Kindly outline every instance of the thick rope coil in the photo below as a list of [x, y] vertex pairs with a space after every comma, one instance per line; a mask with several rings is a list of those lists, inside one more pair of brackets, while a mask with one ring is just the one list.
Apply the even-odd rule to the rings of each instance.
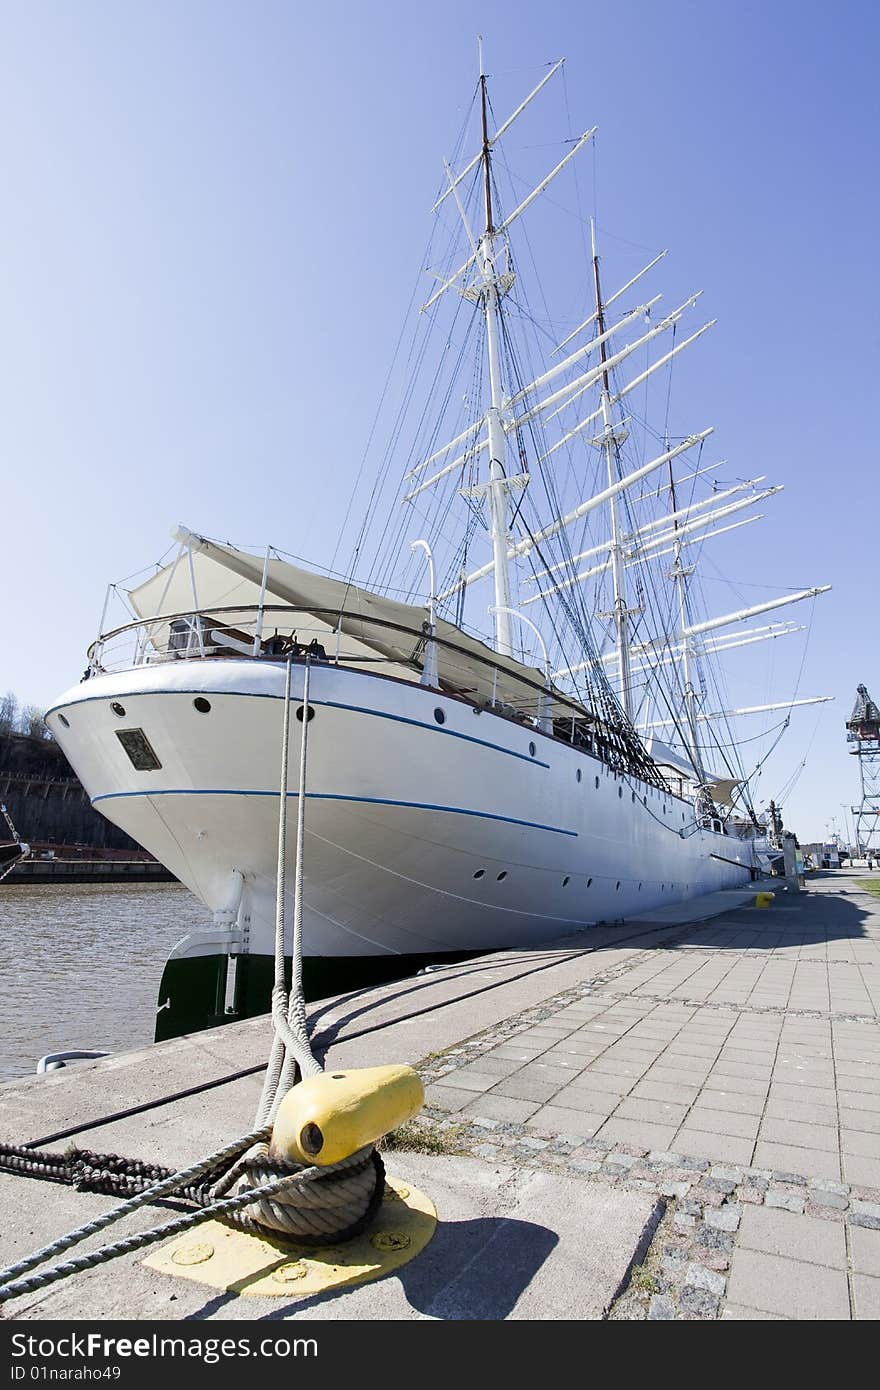
[[[308, 1182], [297, 1183], [254, 1203], [233, 1219], [247, 1229], [263, 1233], [270, 1231], [304, 1244], [325, 1245], [352, 1239], [367, 1226], [381, 1202], [385, 1183], [385, 1169], [380, 1155], [373, 1148], [365, 1148], [339, 1163], [322, 1170]], [[249, 1153], [239, 1166], [237, 1193], [242, 1194], [251, 1189], [262, 1188], [281, 1176], [301, 1172], [302, 1165], [270, 1158], [267, 1145], [261, 1144]], [[229, 1183], [225, 1178], [214, 1190], [215, 1199]]]

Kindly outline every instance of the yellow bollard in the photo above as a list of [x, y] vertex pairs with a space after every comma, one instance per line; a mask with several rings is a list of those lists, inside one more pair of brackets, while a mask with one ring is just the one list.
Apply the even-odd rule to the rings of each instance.
[[371, 1144], [417, 1114], [424, 1101], [423, 1086], [417, 1073], [407, 1065], [390, 1065], [372, 1068], [327, 1072], [305, 1079], [290, 1090], [281, 1103], [275, 1118], [270, 1149], [271, 1156], [306, 1164], [331, 1165]]
[[775, 899], [775, 893], [770, 891], [762, 891], [757, 894], [755, 900], [755, 906], [760, 909], [768, 908], [772, 904]]

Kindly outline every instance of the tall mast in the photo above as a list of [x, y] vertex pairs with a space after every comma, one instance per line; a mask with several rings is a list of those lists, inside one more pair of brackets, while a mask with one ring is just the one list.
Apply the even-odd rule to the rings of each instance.
[[[609, 500], [611, 524], [611, 556], [614, 596], [613, 620], [615, 624], [622, 705], [627, 718], [633, 722], [630, 658], [629, 621], [631, 611], [627, 608], [624, 562], [622, 547], [617, 494], [613, 494]], [[601, 409], [604, 428], [601, 443], [605, 453], [609, 488], [619, 481], [617, 466], [617, 445], [625, 436], [616, 433], [613, 425], [610, 384], [605, 343], [603, 337], [605, 330], [604, 308], [601, 293], [596, 237], [595, 221], [591, 218], [591, 237], [601, 364], [603, 369], [602, 375]]]
[[508, 556], [508, 484], [505, 471], [506, 439], [501, 417], [503, 397], [498, 324], [499, 306], [498, 277], [495, 265], [495, 231], [493, 223], [491, 188], [491, 152], [488, 134], [486, 77], [483, 71], [481, 44], [480, 62], [485, 210], [485, 229], [478, 244], [479, 262], [483, 280], [483, 302], [486, 322], [491, 401], [487, 414], [488, 439], [490, 460], [488, 489], [494, 564], [496, 649], [501, 655], [513, 656], [510, 614], [511, 598]]
[[[674, 547], [674, 557], [671, 573], [677, 591], [681, 632], [683, 636], [681, 659], [686, 715], [689, 734], [689, 750], [698, 781], [702, 784], [704, 777], [697, 728], [696, 696], [693, 679], [693, 655], [691, 639], [688, 633], [688, 622], [686, 578], [694, 572], [692, 567], [683, 566], [681, 558], [682, 548], [681, 540], [676, 539]], [[672, 461], [669, 466], [671, 505], [673, 515], [678, 511]], [[674, 531], [679, 532], [679, 521], [674, 519]]]

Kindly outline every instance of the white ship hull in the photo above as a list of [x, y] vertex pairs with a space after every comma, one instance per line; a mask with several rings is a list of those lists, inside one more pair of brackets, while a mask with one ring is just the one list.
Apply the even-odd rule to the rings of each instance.
[[[698, 827], [692, 804], [611, 769], [591, 755], [519, 722], [408, 682], [330, 665], [316, 665], [311, 672], [304, 895], [304, 953], [311, 957], [418, 956], [528, 946], [592, 923], [612, 921], [748, 880], [755, 861], [753, 841]], [[46, 717], [97, 809], [151, 851], [213, 912], [247, 954], [271, 955], [273, 950], [284, 665], [260, 660], [183, 660], [99, 676], [70, 691]], [[142, 729], [162, 767], [137, 772], [116, 733]], [[292, 752], [289, 796], [298, 796], [296, 751]], [[293, 710], [300, 706], [303, 674], [295, 668]], [[290, 816], [288, 852], [292, 864], [295, 816]], [[292, 719], [292, 750], [298, 748], [300, 724]], [[204, 714], [193, 705], [199, 696], [211, 704]]]

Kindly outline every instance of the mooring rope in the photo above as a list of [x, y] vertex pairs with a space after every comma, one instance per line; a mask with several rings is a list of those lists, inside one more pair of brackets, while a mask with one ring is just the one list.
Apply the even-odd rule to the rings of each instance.
[[[218, 1217], [252, 1232], [286, 1235], [301, 1244], [331, 1244], [354, 1237], [368, 1224], [382, 1200], [385, 1168], [377, 1151], [370, 1146], [330, 1166], [305, 1166], [270, 1153], [268, 1142], [277, 1108], [299, 1076], [317, 1076], [324, 1070], [311, 1051], [302, 984], [303, 871], [310, 672], [308, 657], [304, 669], [296, 854], [291, 990], [285, 985], [285, 875], [292, 660], [288, 658], [285, 685], [280, 782], [274, 983], [272, 993], [273, 1042], [253, 1131], [177, 1173], [137, 1161], [80, 1151], [58, 1156], [9, 1145], [0, 1146], [0, 1168], [96, 1191], [133, 1192], [121, 1204], [0, 1272], [0, 1302], [42, 1287]], [[29, 1271], [146, 1204], [174, 1195], [198, 1203], [197, 1208], [172, 1221], [31, 1275]]]
[[[246, 1210], [249, 1205], [269, 1198], [296, 1184], [308, 1184], [327, 1176], [328, 1169], [310, 1167], [276, 1177], [259, 1187], [218, 1200], [203, 1208], [187, 1212], [179, 1218], [97, 1249], [33, 1275], [22, 1278], [14, 1277], [19, 1265], [0, 1272], [0, 1302], [38, 1290], [65, 1277], [98, 1266], [122, 1255], [134, 1252], [166, 1238], [183, 1232], [216, 1217], [231, 1219], [244, 1215], [246, 1229], [252, 1229]], [[332, 1242], [326, 1236], [311, 1242], [297, 1236], [298, 1243], [330, 1243], [356, 1235], [372, 1214], [373, 1207], [355, 1226], [334, 1237]], [[84, 1238], [94, 1223], [90, 1223], [64, 1238], [64, 1249]], [[124, 1213], [118, 1209], [104, 1216], [115, 1220]], [[362, 1152], [345, 1161], [350, 1164], [362, 1160]], [[382, 1184], [377, 1184], [378, 1200], [381, 1200]], [[44, 1257], [40, 1252], [40, 1263]]]

